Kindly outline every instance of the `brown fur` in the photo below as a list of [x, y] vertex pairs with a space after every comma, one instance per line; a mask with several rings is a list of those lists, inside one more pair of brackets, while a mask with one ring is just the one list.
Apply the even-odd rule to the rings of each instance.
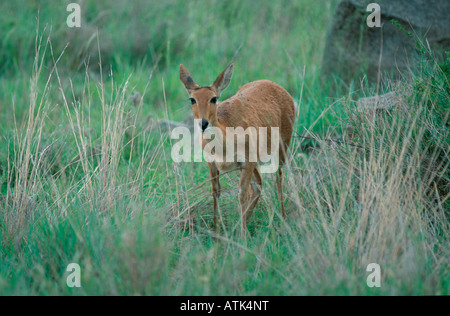
[[[214, 97], [219, 98], [222, 92], [228, 85], [231, 79], [233, 68], [232, 62], [218, 77], [212, 85], [207, 87], [201, 87], [197, 85], [188, 71], [184, 66], [180, 64], [180, 79], [185, 86], [191, 98], [195, 100], [192, 110], [195, 119], [205, 119], [212, 127], [219, 127], [223, 135], [224, 157], [226, 153], [225, 140], [227, 136], [225, 127], [241, 127], [245, 130], [249, 127], [267, 127], [268, 140], [271, 140], [270, 127], [278, 127], [280, 132], [280, 145], [279, 152], [280, 164], [276, 178], [277, 189], [281, 202], [281, 211], [284, 218], [285, 214], [282, 189], [282, 175], [281, 166], [285, 163], [286, 152], [291, 140], [295, 118], [295, 112], [294, 101], [288, 92], [276, 83], [266, 80], [257, 81], [246, 84], [232, 97], [220, 103], [215, 104], [211, 102]], [[254, 162], [249, 162], [248, 151], [253, 144], [258, 144], [257, 137], [246, 136], [246, 162], [213, 162], [209, 164], [214, 206], [214, 226], [217, 230], [216, 216], [218, 209], [218, 200], [220, 193], [219, 172], [239, 168], [241, 173], [239, 199], [241, 207], [241, 232], [244, 236], [248, 222], [259, 199], [262, 186], [261, 176]], [[203, 148], [208, 144], [209, 140], [201, 138]]]

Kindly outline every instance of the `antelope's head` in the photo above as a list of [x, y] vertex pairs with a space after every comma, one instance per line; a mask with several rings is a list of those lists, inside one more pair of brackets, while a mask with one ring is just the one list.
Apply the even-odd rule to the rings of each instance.
[[194, 118], [195, 119], [200, 121], [200, 127], [203, 132], [207, 129], [208, 126], [217, 126], [217, 109], [218, 101], [223, 90], [227, 88], [231, 80], [233, 71], [233, 63], [230, 63], [222, 73], [217, 78], [212, 85], [202, 87], [197, 84], [185, 66], [180, 65], [180, 79], [189, 93], [190, 101], [192, 105], [192, 109]]

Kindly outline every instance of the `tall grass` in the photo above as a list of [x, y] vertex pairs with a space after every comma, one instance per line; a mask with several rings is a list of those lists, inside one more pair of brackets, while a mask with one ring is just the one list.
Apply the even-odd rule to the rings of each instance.
[[[350, 113], [341, 126], [352, 125], [352, 138], [341, 141], [321, 137], [312, 128], [326, 113], [322, 110], [311, 120], [302, 118], [303, 112], [316, 107], [317, 100], [327, 98], [304, 84], [297, 89], [310, 97], [301, 99], [296, 129], [314, 140], [317, 146], [308, 153], [303, 152], [305, 139], [295, 136], [285, 170], [285, 203], [288, 219], [282, 219], [273, 176], [265, 174], [262, 198], [251, 221], [247, 240], [240, 239], [237, 194], [238, 174], [222, 174], [221, 231], [212, 233], [212, 199], [206, 163], [176, 164], [170, 158], [170, 140], [167, 131], [153, 128], [145, 108], [149, 99], [162, 99], [161, 111], [171, 118], [171, 109], [178, 100], [171, 92], [181, 88], [168, 70], [163, 84], [157, 66], [139, 69], [120, 75], [105, 71], [93, 72], [86, 61], [82, 75], [67, 80], [65, 57], [49, 37], [36, 36], [35, 58], [27, 105], [13, 105], [28, 109], [23, 119], [9, 124], [3, 117], [0, 186], [0, 294], [45, 295], [290, 295], [333, 294], [343, 295], [450, 294], [450, 278], [448, 264], [450, 260], [448, 208], [448, 145], [444, 143], [448, 116], [440, 108], [449, 104], [448, 77], [443, 75], [443, 67], [431, 61], [413, 82], [401, 83], [413, 87], [411, 96], [401, 96], [402, 104], [386, 113], [360, 113], [350, 98], [342, 98], [326, 107], [328, 112], [341, 113], [340, 104]], [[366, 283], [368, 263], [380, 263], [382, 274], [381, 288], [369, 288]], [[66, 286], [66, 267], [73, 262], [81, 266], [81, 289]], [[104, 67], [101, 34], [94, 39], [99, 67]], [[239, 4], [232, 1], [223, 14], [230, 18], [221, 22], [231, 24]], [[251, 71], [233, 78], [235, 87], [253, 76]], [[268, 71], [262, 62], [248, 64], [262, 74]], [[204, 66], [204, 78], [214, 78], [213, 69]], [[137, 89], [143, 93], [137, 102], [130, 101]], [[143, 78], [146, 82], [136, 89], [134, 82]], [[193, 68], [202, 66], [202, 59], [195, 59]], [[336, 120], [329, 130], [340, 130]], [[275, 12], [267, 12], [264, 16], [276, 18]], [[303, 71], [298, 60], [293, 60], [299, 71]], [[43, 77], [44, 65], [50, 66]], [[26, 100], [17, 92], [17, 100]], [[212, 65], [214, 58], [205, 58]]]

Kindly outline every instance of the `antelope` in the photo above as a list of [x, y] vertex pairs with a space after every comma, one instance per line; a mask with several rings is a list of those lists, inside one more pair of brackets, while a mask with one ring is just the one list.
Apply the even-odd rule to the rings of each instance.
[[[278, 157], [278, 166], [276, 178], [277, 191], [281, 207], [281, 213], [284, 219], [286, 215], [284, 207], [282, 185], [283, 181], [282, 166], [285, 162], [287, 150], [291, 141], [295, 116], [295, 110], [293, 98], [284, 88], [269, 80], [260, 80], [245, 84], [235, 95], [219, 103], [222, 92], [227, 88], [231, 80], [234, 66], [231, 62], [210, 86], [199, 86], [194, 80], [192, 76], [184, 65], [180, 65], [179, 76], [189, 95], [195, 121], [199, 123], [201, 143], [203, 151], [212, 138], [205, 137], [209, 127], [214, 127], [221, 130], [224, 147], [226, 152], [227, 127], [241, 127], [245, 129], [252, 127], [257, 129], [266, 128], [269, 134], [272, 127], [278, 128], [279, 136]], [[245, 135], [246, 154], [244, 162], [239, 162], [236, 158], [232, 161], [217, 160], [208, 163], [211, 182], [214, 208], [214, 230], [217, 230], [218, 201], [221, 189], [219, 179], [219, 173], [235, 169], [241, 170], [239, 186], [239, 199], [241, 215], [241, 235], [245, 235], [249, 220], [260, 197], [262, 188], [262, 179], [256, 162], [248, 160], [251, 139], [250, 135]], [[233, 135], [232, 143], [236, 146], [236, 142]]]

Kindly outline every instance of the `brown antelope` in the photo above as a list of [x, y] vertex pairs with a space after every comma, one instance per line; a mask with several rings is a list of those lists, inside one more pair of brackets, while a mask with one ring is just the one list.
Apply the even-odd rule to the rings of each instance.
[[[185, 66], [180, 65], [180, 79], [189, 93], [194, 117], [199, 123], [201, 131], [201, 142], [203, 150], [212, 139], [205, 137], [205, 131], [210, 127], [219, 128], [223, 136], [224, 157], [227, 150], [226, 143], [228, 127], [241, 127], [245, 129], [252, 127], [258, 129], [264, 127], [270, 133], [273, 127], [279, 128], [279, 145], [276, 149], [278, 156], [276, 183], [281, 206], [281, 214], [285, 218], [285, 212], [283, 203], [282, 174], [281, 166], [285, 163], [286, 153], [292, 137], [295, 114], [294, 101], [290, 94], [276, 83], [266, 80], [257, 81], [246, 84], [232, 97], [219, 103], [218, 101], [222, 93], [230, 83], [233, 71], [233, 63], [230, 63], [227, 67], [217, 78], [212, 85], [203, 87], [199, 86], [188, 71]], [[259, 199], [262, 187], [262, 181], [260, 173], [255, 162], [248, 159], [251, 135], [245, 135], [245, 162], [239, 162], [236, 158], [232, 161], [218, 160], [208, 163], [212, 185], [212, 191], [214, 206], [214, 229], [217, 229], [218, 200], [220, 193], [219, 172], [235, 169], [241, 169], [239, 199], [241, 210], [241, 234], [244, 235], [248, 222]], [[232, 144], [236, 145], [233, 134]]]

